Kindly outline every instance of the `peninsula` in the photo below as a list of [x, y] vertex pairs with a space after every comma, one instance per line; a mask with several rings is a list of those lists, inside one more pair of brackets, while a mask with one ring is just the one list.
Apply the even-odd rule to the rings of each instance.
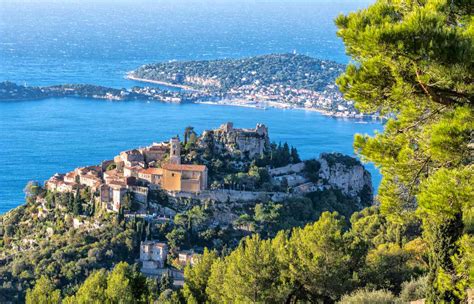
[[58, 98], [69, 97], [119, 101], [138, 100], [145, 100], [172, 103], [180, 103], [193, 102], [209, 95], [196, 92], [163, 90], [158, 88], [140, 87], [135, 86], [130, 89], [117, 89], [108, 87], [86, 84], [71, 84], [48, 86], [39, 87], [18, 85], [9, 81], [0, 83], [0, 101], [35, 100], [49, 98]]
[[[344, 71], [345, 66], [329, 60], [322, 60], [299, 54], [272, 54], [241, 59], [229, 59], [198, 61], [176, 61], [144, 65], [133, 71], [128, 73], [127, 77], [134, 80], [164, 84], [204, 92], [214, 97], [214, 101], [206, 102], [227, 105], [264, 107], [272, 107], [313, 110], [330, 116], [360, 118], [364, 117], [355, 107], [353, 101], [345, 100], [335, 84], [335, 80]], [[379, 118], [376, 112], [365, 117]]]

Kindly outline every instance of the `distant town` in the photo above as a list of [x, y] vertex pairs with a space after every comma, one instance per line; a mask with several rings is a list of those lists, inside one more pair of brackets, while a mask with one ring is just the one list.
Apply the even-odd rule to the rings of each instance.
[[352, 101], [345, 100], [335, 84], [335, 80], [344, 71], [345, 66], [329, 60], [322, 60], [299, 54], [273, 54], [241, 59], [231, 59], [181, 62], [177, 61], [165, 63], [147, 64], [128, 74], [129, 79], [176, 86], [184, 89], [202, 91], [212, 96], [214, 100], [204, 102], [224, 105], [243, 106], [261, 108], [272, 107], [294, 109], [301, 109], [317, 111], [329, 116], [357, 118], [368, 118], [377, 119], [381, 118], [376, 112], [365, 116], [356, 109]]
[[384, 119], [378, 113], [362, 114], [356, 109], [353, 101], [345, 100], [335, 84], [335, 79], [345, 70], [343, 65], [330, 61], [321, 60], [298, 54], [281, 54], [260, 56], [244, 59], [178, 62], [171, 62], [145, 65], [125, 75], [132, 80], [153, 83], [180, 89], [171, 90], [154, 87], [141, 87], [135, 86], [129, 89], [119, 89], [87, 84], [69, 84], [37, 87], [5, 82], [0, 83], [0, 101], [25, 100], [71, 97], [117, 101], [140, 100], [170, 103], [199, 103], [248, 107], [263, 109], [269, 108], [298, 109], [319, 112], [327, 116], [363, 119]]

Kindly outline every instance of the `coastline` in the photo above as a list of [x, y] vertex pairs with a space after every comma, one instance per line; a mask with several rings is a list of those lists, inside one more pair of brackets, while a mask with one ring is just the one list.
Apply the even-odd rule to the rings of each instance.
[[243, 99], [226, 99], [218, 101], [197, 101], [193, 103], [200, 104], [212, 105], [221, 106], [230, 106], [251, 108], [265, 110], [268, 108], [272, 108], [284, 110], [296, 110], [303, 111], [316, 112], [328, 117], [337, 118], [356, 120], [365, 120], [384, 121], [384, 118], [372, 115], [361, 115], [355, 116], [333, 113], [329, 111], [321, 109], [313, 108], [309, 108], [290, 105], [284, 103], [264, 101], [256, 102], [258, 101], [250, 101]]
[[142, 78], [136, 77], [132, 75], [132, 72], [128, 72], [125, 77], [126, 79], [141, 82], [151, 83], [165, 86], [179, 88], [184, 90], [197, 92], [201, 92], [201, 91], [196, 89], [189, 86], [176, 84], [171, 83], [162, 81], [153, 80]]
[[[285, 103], [273, 101], [255, 101], [239, 98], [235, 98], [231, 99], [224, 99], [217, 101], [195, 101], [192, 103], [200, 104], [243, 107], [252, 108], [265, 110], [267, 108], [272, 108], [294, 110], [299, 110], [317, 112], [325, 116], [336, 118], [341, 118], [359, 120], [369, 120], [384, 121], [385, 119], [383, 116], [358, 114], [354, 115], [349, 115], [338, 112], [335, 113], [327, 110], [310, 107], [303, 107]], [[130, 80], [149, 83], [178, 88], [189, 91], [198, 92], [205, 92], [189, 86], [170, 83], [169, 82], [146, 79], [133, 76], [133, 71], [131, 71], [126, 74], [125, 78]]]

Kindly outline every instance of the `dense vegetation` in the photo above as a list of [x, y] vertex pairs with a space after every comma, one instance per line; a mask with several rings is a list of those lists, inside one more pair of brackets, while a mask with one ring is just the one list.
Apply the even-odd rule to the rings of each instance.
[[[197, 302], [202, 303], [295, 303], [299, 301], [308, 301], [314, 303], [327, 303], [336, 301], [343, 295], [360, 287], [371, 289], [384, 289], [397, 294], [401, 291], [402, 283], [417, 277], [427, 268], [427, 257], [423, 241], [411, 230], [402, 231], [403, 240], [397, 240], [397, 227], [390, 222], [373, 206], [351, 217], [352, 230], [344, 231], [345, 222], [334, 213], [325, 212], [316, 223], [295, 229], [289, 234], [281, 231], [275, 238], [265, 240], [256, 235], [246, 239], [228, 256], [220, 257], [213, 252], [205, 252], [199, 264], [195, 267], [189, 267], [185, 270], [186, 280], [184, 288], [184, 296], [189, 303]], [[424, 288], [421, 283], [417, 288]]]
[[[92, 272], [90, 276], [79, 287], [73, 295], [63, 298], [62, 303], [134, 303], [148, 303], [156, 301], [162, 303], [172, 292], [172, 280], [168, 275], [164, 275], [160, 281], [147, 278], [141, 274], [135, 265], [131, 266], [125, 262], [120, 262], [110, 272], [103, 269]], [[54, 283], [45, 276], [42, 276], [37, 282], [33, 289], [28, 290], [26, 298], [26, 303], [30, 304], [41, 303], [59, 303], [61, 300], [60, 290], [54, 289]]]
[[[328, 84], [333, 84], [336, 78], [343, 70], [343, 65], [331, 61], [321, 60], [298, 54], [274, 54], [242, 59], [232, 59], [160, 63], [145, 65], [135, 71], [134, 76], [141, 78], [190, 85], [197, 87], [208, 87], [225, 91], [246, 85], [257, 83], [261, 85], [279, 84], [288, 85], [294, 88], [304, 88], [318, 91], [323, 90]], [[218, 82], [202, 84], [192, 81], [186, 80], [186, 77], [196, 77], [213, 80]]]
[[[118, 216], [110, 214], [93, 214], [85, 210], [91, 210], [89, 203], [84, 205], [84, 211], [77, 210], [78, 204], [82, 204], [82, 195], [76, 200], [67, 195], [53, 194], [45, 191], [31, 182], [26, 188], [28, 196], [26, 204], [14, 209], [1, 217], [0, 228], [1, 239], [0, 244], [1, 257], [0, 264], [0, 303], [14, 300], [19, 301], [23, 300], [24, 292], [42, 275], [54, 281], [56, 287], [62, 289], [64, 294], [74, 291], [77, 284], [81, 282], [95, 269], [108, 268], [120, 261], [133, 262], [136, 255], [139, 242], [146, 236], [143, 232], [143, 221], [135, 220], [125, 222]], [[37, 204], [37, 198], [44, 201], [42, 206]], [[78, 211], [88, 215], [77, 216]]]
[[[369, 299], [386, 299], [382, 303], [393, 303], [400, 300], [407, 301], [416, 299], [426, 289], [426, 279], [420, 276], [427, 268], [427, 247], [416, 231], [417, 223], [400, 232], [397, 226], [380, 213], [378, 207], [372, 207], [351, 216], [352, 229], [346, 230], [346, 222], [335, 213], [324, 212], [318, 221], [303, 228], [295, 228], [290, 233], [281, 231], [272, 239], [263, 239], [257, 234], [243, 240], [237, 248], [229, 254], [225, 251], [205, 250], [195, 266], [185, 268], [185, 284], [183, 289], [171, 290], [170, 278], [165, 276], [160, 281], [147, 279], [134, 268], [122, 262], [109, 272], [103, 270], [93, 271], [85, 281], [74, 289], [70, 296], [64, 296], [54, 287], [54, 282], [43, 275], [35, 287], [27, 292], [27, 303], [38, 303], [31, 299], [42, 299], [42, 303], [59, 303], [60, 298], [65, 303], [149, 303], [156, 300], [160, 303], [275, 303], [303, 301], [318, 302], [334, 302], [346, 293], [345, 299], [354, 299], [362, 297]], [[365, 288], [348, 295], [352, 291], [360, 287]], [[348, 300], [342, 303], [362, 303]], [[394, 295], [400, 293], [400, 298]], [[400, 233], [403, 237], [399, 240]]]
[[125, 100], [149, 100], [171, 102], [191, 102], [196, 100], [202, 95], [195, 93], [188, 93], [184, 91], [174, 91], [164, 90], [157, 88], [151, 88], [133, 87], [129, 89], [124, 88], [120, 89], [88, 84], [68, 84], [48, 86], [28, 86], [18, 85], [8, 81], [0, 82], [0, 101], [33, 100], [51, 98], [61, 98], [66, 97], [96, 99]]
[[472, 182], [474, 177], [472, 136], [474, 123], [473, 107], [474, 91], [474, 33], [473, 4], [471, 0], [453, 0], [396, 1], [379, 0], [369, 8], [337, 18], [338, 34], [344, 41], [348, 53], [355, 61], [339, 79], [338, 83], [346, 98], [356, 101], [356, 105], [360, 110], [368, 112], [378, 109], [383, 113], [393, 113], [394, 117], [387, 122], [384, 132], [373, 137], [358, 135], [355, 139], [355, 148], [364, 160], [374, 162], [381, 170], [383, 177], [379, 190], [379, 198], [382, 212], [394, 223], [404, 228], [407, 222], [418, 217], [423, 223], [423, 239], [429, 251], [429, 268], [427, 301], [433, 303], [458, 302], [466, 298], [466, 290], [474, 285], [473, 243], [474, 193]]

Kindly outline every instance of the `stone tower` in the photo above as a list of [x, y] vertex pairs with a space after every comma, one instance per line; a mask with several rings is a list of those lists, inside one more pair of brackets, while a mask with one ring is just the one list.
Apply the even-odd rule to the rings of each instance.
[[178, 136], [177, 136], [170, 139], [170, 158], [169, 162], [173, 164], [180, 164], [181, 162], [181, 152], [180, 150], [181, 146], [180, 141]]

